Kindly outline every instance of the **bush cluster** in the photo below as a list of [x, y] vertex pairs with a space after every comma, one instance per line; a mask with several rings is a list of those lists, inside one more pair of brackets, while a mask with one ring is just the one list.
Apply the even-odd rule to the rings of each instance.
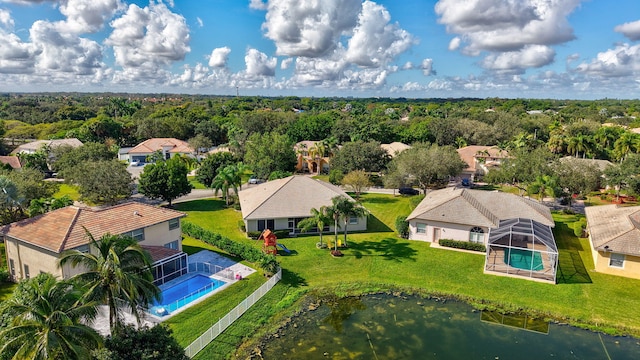
[[409, 224], [407, 220], [407, 216], [398, 216], [395, 221], [396, 230], [401, 237], [405, 239], [408, 239], [409, 233]]
[[475, 251], [482, 252], [486, 252], [486, 248], [484, 244], [476, 243], [465, 241], [460, 241], [448, 239], [439, 239], [439, 245], [447, 247], [462, 249]]
[[232, 255], [237, 256], [245, 260], [256, 264], [268, 274], [273, 274], [278, 270], [279, 266], [274, 256], [265, 254], [259, 249], [252, 246], [243, 244], [232, 240], [219, 234], [206, 230], [199, 226], [185, 221], [182, 225], [182, 231], [189, 236], [201, 240], [218, 248]]

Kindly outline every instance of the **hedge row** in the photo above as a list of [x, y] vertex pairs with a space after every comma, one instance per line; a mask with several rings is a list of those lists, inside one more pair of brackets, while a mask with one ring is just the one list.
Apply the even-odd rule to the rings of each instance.
[[448, 239], [440, 239], [438, 242], [440, 246], [469, 250], [481, 252], [486, 252], [486, 248], [484, 244], [470, 242], [468, 241], [460, 241]]
[[219, 234], [206, 230], [199, 226], [188, 222], [182, 222], [182, 232], [191, 237], [198, 239], [214, 246], [230, 254], [241, 258], [247, 261], [257, 264], [268, 274], [273, 274], [278, 271], [279, 266], [276, 260], [275, 256], [264, 254], [261, 250], [250, 245], [246, 245], [232, 240]]

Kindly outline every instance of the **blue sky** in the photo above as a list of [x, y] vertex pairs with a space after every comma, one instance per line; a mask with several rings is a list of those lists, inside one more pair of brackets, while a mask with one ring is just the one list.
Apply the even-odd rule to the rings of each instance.
[[640, 1], [632, 0], [286, 0], [0, 0], [0, 92], [68, 91], [93, 92], [228, 94], [278, 96], [370, 96], [424, 98], [437, 97], [497, 97], [593, 99], [598, 98], [637, 98], [640, 91]]

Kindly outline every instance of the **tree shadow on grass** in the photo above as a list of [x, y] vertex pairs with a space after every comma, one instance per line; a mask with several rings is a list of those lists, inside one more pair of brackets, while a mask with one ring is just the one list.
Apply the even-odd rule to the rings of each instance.
[[408, 242], [400, 242], [396, 239], [392, 238], [385, 238], [380, 241], [373, 241], [351, 242], [347, 251], [344, 252], [346, 256], [353, 256], [357, 258], [361, 258], [365, 256], [376, 256], [384, 258], [384, 259], [399, 262], [406, 260], [416, 261], [417, 250], [411, 249]]
[[576, 284], [593, 283], [577, 250], [561, 250], [559, 253], [557, 280], [557, 284]]
[[201, 199], [199, 200], [195, 200], [173, 204], [173, 209], [181, 211], [214, 211], [223, 210], [227, 209], [226, 205], [224, 201], [219, 199]]
[[395, 203], [399, 201], [399, 199], [395, 197], [373, 197], [371, 198], [361, 199], [363, 203], [388, 204]]
[[298, 274], [287, 269], [282, 268], [282, 277], [280, 281], [283, 284], [295, 288], [297, 288], [308, 285], [306, 280]]

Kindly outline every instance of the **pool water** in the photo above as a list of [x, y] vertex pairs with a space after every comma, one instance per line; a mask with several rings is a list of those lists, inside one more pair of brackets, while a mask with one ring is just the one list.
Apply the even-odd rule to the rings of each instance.
[[508, 251], [505, 251], [505, 257], [504, 261], [511, 266], [519, 269], [539, 271], [543, 269], [542, 258], [540, 252], [535, 251], [515, 249], [511, 249], [510, 256]]
[[161, 287], [161, 297], [160, 301], [154, 301], [149, 311], [156, 316], [164, 316], [184, 307], [198, 299], [210, 293], [226, 284], [226, 282], [211, 278], [205, 275], [198, 274], [196, 275], [187, 275], [184, 279], [165, 288]]

